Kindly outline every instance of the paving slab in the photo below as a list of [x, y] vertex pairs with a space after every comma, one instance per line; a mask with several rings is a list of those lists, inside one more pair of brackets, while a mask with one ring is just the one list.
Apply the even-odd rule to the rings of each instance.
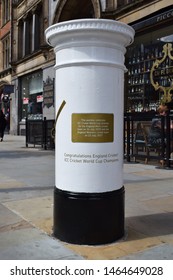
[[54, 163], [55, 155], [54, 151], [45, 151], [38, 147], [25, 148], [25, 137], [21, 136], [17, 136], [5, 135], [4, 142], [0, 142], [0, 155], [1, 159], [0, 168], [0, 259], [81, 259], [96, 260], [135, 259], [173, 259], [173, 193], [173, 171], [150, 164], [134, 163], [124, 163], [124, 170], [125, 202], [125, 235], [122, 239], [110, 244], [104, 244], [101, 246], [89, 246], [69, 244], [52, 237], [53, 217], [53, 193], [55, 181], [55, 168]]
[[118, 259], [125, 260], [173, 260], [173, 245], [163, 244], [156, 246], [147, 250], [145, 250], [136, 254], [132, 254], [122, 258], [120, 258]]
[[0, 205], [0, 231], [2, 227], [6, 227], [6, 226], [20, 222], [23, 219], [17, 215], [16, 215], [11, 211], [1, 204]]
[[0, 260], [64, 260], [62, 259], [69, 260], [80, 260], [84, 258], [75, 253], [71, 250], [67, 248], [59, 241], [35, 228], [29, 228], [29, 231], [26, 227], [25, 229], [20, 229], [4, 232], [0, 234]]
[[4, 203], [3, 205], [32, 224], [33, 225], [38, 228], [49, 234], [52, 234], [53, 222], [53, 192], [51, 196], [34, 197], [26, 199], [11, 201]]

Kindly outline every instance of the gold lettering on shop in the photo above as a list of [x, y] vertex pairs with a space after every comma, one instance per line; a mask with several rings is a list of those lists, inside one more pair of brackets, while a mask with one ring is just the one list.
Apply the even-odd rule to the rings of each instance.
[[[171, 91], [173, 91], [173, 68], [168, 68], [168, 65], [166, 65], [167, 68], [162, 69], [162, 65], [164, 62], [165, 64], [168, 57], [171, 60], [173, 60], [173, 57], [171, 53], [173, 50], [172, 44], [170, 43], [168, 43], [163, 46], [162, 54], [163, 52], [163, 57], [160, 59], [156, 59], [156, 61], [154, 62], [150, 72], [150, 77], [151, 83], [154, 88], [156, 91], [159, 90], [159, 92], [163, 93], [161, 100], [162, 103], [170, 102], [172, 100], [172, 96]], [[164, 78], [166, 81], [166, 85], [160, 85], [159, 81], [155, 81], [155, 78], [161, 76], [160, 78], [164, 77]], [[160, 70], [159, 68], [160, 66]]]

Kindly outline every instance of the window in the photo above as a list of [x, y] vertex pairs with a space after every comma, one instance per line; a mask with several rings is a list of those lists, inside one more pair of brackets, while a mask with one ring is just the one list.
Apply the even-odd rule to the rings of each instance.
[[40, 45], [40, 36], [37, 35], [41, 33], [41, 24], [39, 19], [39, 15], [38, 14], [34, 14], [33, 21], [33, 36], [32, 43], [33, 41], [32, 48], [33, 51], [39, 49]]
[[19, 40], [18, 54], [19, 58], [22, 58], [40, 49], [40, 45], [42, 30], [42, 12], [41, 8], [34, 10], [34, 13], [30, 13], [27, 15], [21, 20], [20, 21], [18, 25], [18, 42]]
[[10, 37], [8, 36], [6, 37], [2, 40], [3, 50], [3, 69], [7, 69], [10, 65], [9, 66], [10, 56]]
[[32, 23], [32, 16], [30, 15], [24, 22], [23, 38], [24, 42], [23, 57], [26, 55], [30, 54], [32, 50]]
[[23, 47], [24, 49], [23, 42], [23, 32], [24, 26], [23, 21], [20, 21], [18, 25], [18, 58], [22, 58], [23, 54]]
[[[127, 97], [127, 110], [138, 111], [145, 111], [156, 110], [160, 102], [164, 102], [163, 98], [164, 88], [169, 89], [171, 88], [171, 94], [173, 90], [173, 28], [171, 24], [167, 26], [162, 28], [155, 28], [150, 32], [142, 33], [135, 37], [134, 43], [128, 49], [126, 56], [127, 61], [126, 64], [128, 69], [126, 93]], [[170, 47], [170, 52], [164, 59], [164, 54], [166, 54], [165, 48], [168, 43]], [[152, 67], [157, 60], [157, 68], [156, 66], [153, 71]], [[153, 86], [152, 79], [154, 80], [154, 84], [158, 84], [159, 88]], [[152, 76], [150, 75], [152, 72]]]
[[2, 0], [2, 23], [3, 25], [8, 21], [10, 20], [10, 0]]

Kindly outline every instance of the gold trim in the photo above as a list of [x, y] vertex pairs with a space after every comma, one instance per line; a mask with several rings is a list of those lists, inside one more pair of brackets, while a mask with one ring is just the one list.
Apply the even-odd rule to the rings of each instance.
[[57, 113], [55, 121], [54, 126], [51, 131], [51, 137], [54, 139], [55, 138], [56, 126], [57, 121], [60, 114], [62, 110], [66, 103], [66, 102], [64, 99], [60, 107], [59, 108], [58, 112]]
[[159, 85], [159, 83], [158, 82], [154, 82], [153, 73], [159, 66], [161, 64], [166, 60], [167, 56], [172, 60], [173, 60], [173, 56], [171, 54], [172, 49], [173, 51], [172, 44], [171, 43], [165, 44], [163, 47], [162, 53], [164, 54], [162, 59], [156, 59], [156, 61], [154, 62], [150, 72], [150, 80], [152, 85], [156, 91], [159, 90], [163, 92], [163, 95], [160, 101], [163, 103], [170, 102], [172, 99], [171, 91], [173, 90], [173, 86], [171, 87], [166, 87]]

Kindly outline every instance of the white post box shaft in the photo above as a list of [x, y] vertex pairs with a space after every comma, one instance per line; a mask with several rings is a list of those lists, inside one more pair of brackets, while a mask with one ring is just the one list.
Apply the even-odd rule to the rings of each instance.
[[[134, 35], [134, 30], [126, 24], [110, 20], [98, 19], [84, 19], [59, 23], [49, 27], [46, 31], [47, 42], [54, 47], [56, 58], [55, 70], [56, 74], [56, 98], [56, 112], [61, 109], [56, 125], [56, 135], [55, 144], [56, 154], [55, 158], [56, 174], [54, 200], [54, 235], [60, 239], [67, 242], [81, 244], [100, 244], [112, 242], [124, 236], [124, 198], [123, 175], [123, 118], [124, 96], [124, 57], [126, 51], [125, 47], [132, 43]], [[65, 105], [61, 108], [61, 104]]]

